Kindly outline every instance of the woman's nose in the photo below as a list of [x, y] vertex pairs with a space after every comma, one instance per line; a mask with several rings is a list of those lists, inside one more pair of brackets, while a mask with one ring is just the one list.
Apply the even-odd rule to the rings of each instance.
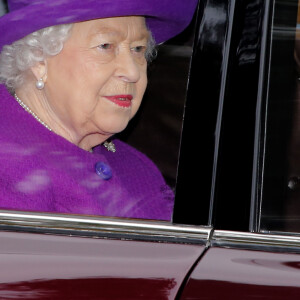
[[136, 61], [135, 60], [130, 50], [118, 55], [117, 69], [116, 70], [115, 75], [122, 80], [127, 82], [131, 82], [133, 83], [138, 81], [140, 77], [140, 67]]

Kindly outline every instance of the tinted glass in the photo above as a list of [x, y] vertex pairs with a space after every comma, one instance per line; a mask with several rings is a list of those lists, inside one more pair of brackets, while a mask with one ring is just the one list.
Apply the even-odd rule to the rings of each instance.
[[121, 138], [141, 151], [146, 154], [157, 164], [169, 185], [175, 190], [180, 140], [182, 125], [184, 106], [186, 97], [188, 77], [194, 37], [194, 29], [195, 25], [194, 21], [185, 31], [178, 36], [157, 47], [157, 56], [153, 62], [149, 64], [148, 77], [149, 83], [144, 97], [142, 106], [136, 117], [132, 120], [127, 129], [121, 134]]
[[277, 231], [300, 232], [300, 158], [299, 154], [300, 138], [300, 63], [300, 33], [298, 24], [300, 20], [297, 1], [276, 1], [274, 9], [274, 17], [272, 21], [270, 40], [270, 51], [269, 88], [267, 93], [266, 114], [266, 133], [265, 140], [261, 140], [261, 144], [265, 143], [265, 160], [263, 166], [263, 184], [261, 210], [260, 229], [263, 231]]
[[[2, 157], [2, 170], [7, 165], [8, 173], [0, 177], [0, 185], [9, 195], [3, 194], [0, 209], [7, 209], [72, 213], [139, 218], [162, 219], [171, 219], [172, 194], [162, 179], [158, 171], [146, 157], [120, 142], [118, 155], [112, 156], [115, 149], [110, 144], [99, 142], [90, 147], [84, 148], [51, 126], [47, 125], [48, 121], [42, 121], [29, 103], [21, 99], [23, 86], [11, 86], [11, 96], [2, 84], [3, 93], [2, 100], [14, 97], [22, 107], [17, 106], [16, 110], [29, 122], [34, 121], [30, 114], [39, 122], [32, 125], [34, 129], [42, 125], [57, 135], [52, 135], [53, 141], [44, 133], [35, 139], [28, 126], [26, 134], [30, 135], [33, 141], [18, 139], [9, 144], [4, 137], [0, 145], [0, 152], [4, 153]], [[183, 114], [194, 33], [194, 21], [183, 33], [164, 44], [158, 46], [158, 56], [148, 67], [149, 84], [140, 110], [125, 130], [101, 130], [114, 138], [121, 139], [144, 153], [158, 166], [167, 184], [175, 193], [178, 157]], [[72, 119], [73, 106], [82, 103], [82, 110], [76, 110], [81, 115], [87, 102], [74, 100], [79, 95], [78, 88], [83, 83], [75, 84], [69, 81], [67, 86], [74, 91], [75, 97], [62, 97], [57, 103], [64, 103], [66, 98], [73, 102], [61, 115], [65, 114], [63, 119]], [[119, 115], [124, 113], [126, 106], [130, 108], [133, 96], [129, 100], [121, 94], [116, 97], [102, 95], [98, 98], [106, 98], [123, 109], [118, 109]], [[18, 173], [21, 177], [10, 182], [10, 176], [6, 176], [10, 171], [16, 169], [11, 162], [16, 163], [19, 159], [21, 168]], [[9, 127], [20, 134], [16, 122], [11, 122], [12, 127], [2, 121], [2, 132], [9, 132]], [[45, 83], [40, 87], [36, 85], [37, 78], [30, 72], [32, 86], [42, 92], [46, 90]], [[168, 210], [168, 217], [147, 217], [147, 213], [163, 211]], [[42, 156], [48, 162], [40, 166], [37, 153], [48, 143]], [[94, 120], [105, 123], [109, 111], [102, 108], [103, 116], [97, 115]], [[146, 68], [145, 57], [136, 55], [145, 67], [142, 72], [144, 83], [146, 83]], [[11, 55], [13, 62], [18, 60], [8, 51], [14, 47], [4, 47], [2, 58]], [[64, 50], [68, 39], [72, 39], [78, 30], [74, 28], [68, 37], [65, 32]], [[7, 10], [5, 0], [0, 0], [0, 16]], [[53, 150], [59, 143], [66, 145], [66, 140], [71, 141], [68, 146]], [[68, 79], [82, 76], [88, 78], [88, 74], [82, 75], [69, 71], [73, 74]], [[64, 81], [58, 79], [62, 71], [53, 76], [52, 82]], [[2, 69], [9, 68], [5, 62], [10, 60], [1, 59]], [[1, 82], [8, 84], [8, 79], [1, 72]], [[108, 89], [104, 93], [113, 93], [119, 89], [115, 87]], [[56, 203], [57, 196], [71, 201], [60, 200], [62, 205]], [[73, 70], [70, 64], [67, 68], [60, 65], [60, 70]], [[105, 48], [98, 53], [116, 53]], [[31, 156], [27, 161], [32, 160], [27, 167], [25, 160], [26, 155]], [[120, 121], [116, 120], [109, 122], [112, 127]], [[5, 101], [9, 105], [16, 105], [16, 101]], [[72, 65], [85, 65], [80, 63], [74, 59]], [[107, 19], [106, 22], [118, 22], [118, 19]], [[77, 27], [85, 28], [85, 23], [80, 22]], [[106, 156], [111, 156], [106, 161], [103, 157], [102, 149]], [[29, 155], [27, 147], [35, 149]], [[26, 41], [23, 46], [27, 47], [31, 42]], [[58, 187], [61, 182], [67, 189]], [[122, 209], [122, 214], [118, 213], [119, 205]], [[71, 149], [72, 143], [79, 146]], [[27, 51], [16, 51], [25, 55]], [[140, 215], [129, 214], [140, 211]], [[78, 158], [87, 160], [79, 163]], [[58, 171], [56, 175], [49, 168]], [[62, 53], [57, 52], [52, 59]], [[80, 132], [84, 130], [81, 122]], [[11, 160], [6, 159], [7, 152]], [[115, 179], [117, 183], [109, 185]], [[84, 98], [89, 98], [86, 91]], [[93, 200], [87, 202], [85, 197]], [[101, 47], [108, 45], [99, 43]], [[93, 82], [86, 78], [85, 82]], [[27, 128], [23, 121], [22, 127]], [[81, 148], [88, 151], [80, 152]], [[89, 22], [103, 21], [103, 19]], [[91, 161], [92, 157], [98, 161]], [[11, 134], [14, 140], [16, 135]], [[47, 136], [44, 142], [40, 141]], [[110, 41], [112, 45], [118, 44]], [[48, 75], [48, 88], [50, 80]], [[160, 197], [165, 202], [160, 202]], [[104, 186], [108, 187], [106, 192]]]

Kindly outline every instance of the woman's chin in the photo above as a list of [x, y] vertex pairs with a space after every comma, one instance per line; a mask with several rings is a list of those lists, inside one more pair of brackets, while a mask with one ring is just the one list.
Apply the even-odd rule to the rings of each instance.
[[127, 127], [128, 123], [128, 122], [129, 121], [117, 124], [115, 123], [108, 126], [104, 127], [101, 128], [101, 132], [105, 132], [105, 135], [110, 136], [114, 135], [121, 132]]

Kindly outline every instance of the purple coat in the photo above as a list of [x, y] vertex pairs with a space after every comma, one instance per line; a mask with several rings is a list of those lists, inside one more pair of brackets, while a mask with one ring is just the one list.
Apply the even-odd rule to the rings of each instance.
[[[128, 145], [118, 140], [114, 140], [116, 147], [116, 153], [107, 151], [105, 147], [101, 145], [95, 147], [93, 153], [87, 152], [47, 129], [37, 121], [16, 102], [3, 85], [0, 86], [0, 209], [12, 209], [16, 210], [67, 213], [152, 219], [167, 220], [171, 219], [174, 196], [156, 166], [144, 155]], [[95, 172], [95, 166], [97, 162], [101, 162], [111, 170], [112, 178], [105, 180]]]

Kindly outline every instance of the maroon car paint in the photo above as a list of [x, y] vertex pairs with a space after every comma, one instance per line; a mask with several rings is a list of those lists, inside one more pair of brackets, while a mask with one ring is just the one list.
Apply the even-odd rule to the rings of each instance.
[[0, 299], [119, 299], [129, 300], [138, 299], [174, 299], [179, 288], [188, 271], [202, 252], [205, 246], [164, 243], [86, 238], [25, 233], [0, 232]]
[[279, 253], [221, 248], [210, 248], [205, 254], [193, 272], [188, 282], [180, 299], [185, 300], [200, 299], [208, 299], [212, 300], [216, 299], [245, 300], [261, 299], [284, 300], [288, 299], [293, 300], [300, 299], [300, 254]]

